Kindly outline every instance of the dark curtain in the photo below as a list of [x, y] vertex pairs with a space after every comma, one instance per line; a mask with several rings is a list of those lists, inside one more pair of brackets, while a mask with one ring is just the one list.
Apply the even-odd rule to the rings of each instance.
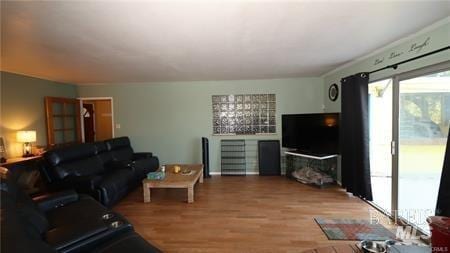
[[368, 85], [369, 77], [368, 73], [360, 73], [341, 79], [341, 85], [342, 94], [341, 101], [341, 135], [340, 139], [341, 147], [341, 152], [342, 184], [344, 188], [355, 196], [368, 200], [372, 200], [371, 180], [370, 175], [369, 150], [369, 138]]
[[449, 135], [447, 141], [446, 150], [441, 178], [437, 204], [436, 211], [436, 215], [441, 216], [445, 216], [450, 217], [450, 128], [449, 130]]

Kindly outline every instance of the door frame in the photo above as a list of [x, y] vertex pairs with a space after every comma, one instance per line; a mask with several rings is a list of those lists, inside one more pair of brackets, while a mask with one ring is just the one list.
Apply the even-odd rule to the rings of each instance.
[[[82, 112], [83, 106], [83, 102], [85, 101], [90, 102], [88, 101], [103, 100], [110, 100], [111, 104], [111, 122], [112, 136], [114, 139], [115, 135], [115, 129], [114, 124], [115, 126], [114, 115], [114, 108], [113, 97], [78, 97], [80, 110], [81, 113]], [[81, 131], [82, 142], [84, 143], [85, 142], [84, 131], [84, 123], [83, 116], [80, 112]]]

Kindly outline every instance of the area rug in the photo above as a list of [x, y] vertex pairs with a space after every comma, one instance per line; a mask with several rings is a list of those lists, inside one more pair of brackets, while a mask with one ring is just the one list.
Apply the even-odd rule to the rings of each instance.
[[322, 230], [325, 233], [329, 240], [355, 240], [359, 241], [366, 240], [382, 241], [390, 239], [395, 239], [395, 234], [380, 224], [373, 224], [368, 220], [342, 219], [337, 219], [315, 218], [315, 220]]

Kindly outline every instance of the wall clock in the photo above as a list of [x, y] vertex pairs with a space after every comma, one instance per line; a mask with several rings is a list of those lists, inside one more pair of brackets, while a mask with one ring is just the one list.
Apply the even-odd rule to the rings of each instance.
[[336, 83], [333, 84], [329, 87], [328, 94], [330, 100], [332, 101], [336, 101], [339, 95], [339, 89]]

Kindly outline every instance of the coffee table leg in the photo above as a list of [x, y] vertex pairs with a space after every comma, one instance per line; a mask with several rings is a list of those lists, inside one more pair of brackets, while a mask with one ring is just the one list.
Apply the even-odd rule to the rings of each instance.
[[203, 183], [203, 170], [202, 168], [199, 179], [199, 183]]
[[151, 194], [150, 187], [149, 187], [144, 184], [143, 185], [143, 191], [144, 199], [144, 203], [148, 203], [151, 202]]
[[188, 190], [188, 203], [193, 203], [194, 201], [194, 188], [193, 186], [189, 186], [187, 190]]

